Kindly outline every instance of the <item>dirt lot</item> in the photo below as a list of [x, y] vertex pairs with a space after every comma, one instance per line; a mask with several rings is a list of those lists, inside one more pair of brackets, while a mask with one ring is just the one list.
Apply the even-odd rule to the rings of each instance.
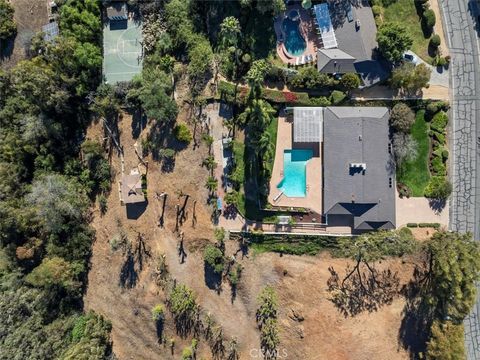
[[47, 0], [9, 0], [15, 9], [14, 18], [17, 25], [17, 34], [13, 42], [10, 43], [0, 56], [0, 67], [7, 69], [13, 66], [20, 61], [25, 58], [25, 49], [29, 44], [31, 39], [35, 34], [36, 32], [41, 31], [41, 27], [48, 23], [47, 4]]
[[[119, 359], [178, 359], [182, 349], [190, 344], [191, 338], [183, 339], [176, 335], [171, 317], [167, 314], [163, 335], [166, 340], [176, 339], [173, 356], [168, 345], [159, 344], [151, 312], [152, 306], [165, 301], [163, 293], [156, 285], [153, 278], [155, 258], [164, 253], [170, 274], [179, 282], [187, 285], [195, 291], [198, 303], [222, 326], [225, 339], [237, 337], [242, 359], [258, 359], [259, 339], [255, 321], [256, 299], [261, 289], [267, 284], [272, 284], [277, 290], [280, 303], [279, 321], [281, 329], [280, 355], [287, 359], [373, 360], [378, 359], [400, 360], [408, 358], [408, 354], [399, 346], [397, 339], [405, 300], [400, 298], [372, 313], [363, 313], [354, 317], [344, 317], [329, 299], [326, 282], [330, 276], [328, 268], [332, 265], [342, 276], [347, 262], [341, 259], [332, 259], [326, 254], [315, 257], [280, 256], [273, 254], [237, 256], [244, 269], [236, 296], [233, 300], [229, 285], [225, 281], [220, 292], [210, 288], [206, 284], [201, 250], [208, 241], [213, 241], [213, 229], [210, 219], [211, 210], [206, 203], [207, 191], [204, 186], [208, 173], [200, 164], [209, 152], [204, 144], [194, 149], [191, 143], [187, 148], [178, 152], [173, 172], [161, 172], [159, 163], [148, 157], [148, 205], [144, 211], [136, 212], [137, 219], [128, 218], [125, 206], [120, 206], [117, 185], [121, 170], [119, 157], [112, 153], [112, 165], [117, 173], [108, 200], [108, 212], [101, 217], [98, 208], [94, 212], [93, 224], [98, 238], [94, 244], [85, 303], [85, 309], [93, 309], [111, 319], [113, 326], [112, 334], [114, 351]], [[125, 115], [120, 123], [121, 141], [124, 148], [126, 173], [140, 162], [134, 152], [135, 139], [131, 136], [136, 132], [130, 115]], [[143, 261], [130, 262], [121, 249], [114, 250], [110, 241], [122, 232], [126, 233], [134, 251], [139, 247], [139, 233], [143, 236], [146, 250]], [[179, 198], [180, 191], [191, 196], [186, 206], [188, 218], [180, 229], [185, 235], [185, 257], [182, 261], [178, 251], [179, 237], [175, 231], [175, 204], [184, 202], [184, 197]], [[399, 261], [384, 261], [380, 267], [387, 267], [401, 274], [401, 283], [405, 283], [411, 274], [411, 269]], [[162, 201], [155, 198], [155, 193], [168, 193], [165, 214], [165, 228], [157, 227]], [[100, 123], [89, 128], [88, 137], [102, 141], [103, 135]], [[211, 359], [211, 352], [201, 339], [198, 358]], [[239, 245], [230, 240], [227, 244], [227, 256], [233, 254]], [[300, 322], [291, 319], [292, 310], [302, 314], [304, 320]], [[197, 200], [195, 211], [197, 222], [193, 228], [193, 200]], [[183, 122], [188, 116], [184, 110], [178, 118]]]

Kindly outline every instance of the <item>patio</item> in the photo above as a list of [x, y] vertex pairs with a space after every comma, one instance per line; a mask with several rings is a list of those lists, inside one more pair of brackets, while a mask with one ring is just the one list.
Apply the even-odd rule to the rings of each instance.
[[[308, 160], [306, 167], [306, 175], [307, 193], [305, 197], [288, 197], [280, 192], [277, 186], [283, 178], [283, 172], [284, 150], [288, 150], [294, 148], [293, 143], [293, 121], [283, 114], [278, 118], [278, 127], [276, 148], [274, 164], [273, 170], [270, 182], [270, 190], [268, 200], [271, 205], [283, 207], [302, 208], [309, 209], [319, 214], [322, 214], [322, 166], [321, 157], [315, 156]], [[316, 220], [320, 222], [321, 218]]]
[[[322, 43], [320, 37], [317, 33], [315, 19], [311, 14], [311, 10], [304, 10], [301, 5], [296, 4], [287, 7], [286, 11], [278, 15], [275, 19], [274, 26], [277, 38], [277, 54], [281, 60], [285, 63], [293, 65], [302, 65], [297, 62], [297, 58], [303, 56], [311, 58], [310, 63], [315, 64], [316, 60], [316, 50], [322, 47]], [[285, 35], [283, 29], [283, 22], [285, 18], [292, 10], [297, 10], [300, 15], [300, 31], [306, 43], [306, 48], [301, 56], [294, 56], [288, 53], [285, 47], [283, 39], [285, 39]]]

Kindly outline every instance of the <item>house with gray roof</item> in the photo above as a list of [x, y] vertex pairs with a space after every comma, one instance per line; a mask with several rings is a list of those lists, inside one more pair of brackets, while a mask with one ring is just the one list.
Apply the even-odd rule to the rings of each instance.
[[330, 74], [342, 74], [350, 72], [356, 72], [355, 64], [356, 60], [354, 57], [339, 49], [319, 49], [317, 52], [317, 67], [318, 71], [323, 73]]
[[363, 231], [379, 229], [395, 229], [395, 169], [389, 137], [389, 129], [388, 125], [389, 113], [387, 107], [328, 107], [324, 109], [323, 120], [323, 208], [329, 225], [350, 225], [353, 231]]

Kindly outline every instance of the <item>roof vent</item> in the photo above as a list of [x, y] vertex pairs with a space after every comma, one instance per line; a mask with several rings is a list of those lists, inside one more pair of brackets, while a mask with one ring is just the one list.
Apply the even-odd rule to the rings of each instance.
[[349, 165], [351, 169], [366, 170], [366, 163], [350, 163]]
[[362, 141], [362, 135], [359, 135], [358, 139], [359, 137], [359, 141]]

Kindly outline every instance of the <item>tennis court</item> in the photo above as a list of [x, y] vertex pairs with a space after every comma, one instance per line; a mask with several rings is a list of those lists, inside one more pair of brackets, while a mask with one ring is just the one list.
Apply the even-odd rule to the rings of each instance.
[[120, 81], [127, 81], [131, 80], [133, 76], [141, 71], [142, 67], [142, 47], [141, 43], [142, 39], [141, 23], [128, 20], [123, 23], [123, 26], [115, 26], [114, 23], [108, 24], [104, 27], [103, 37], [104, 41], [104, 51], [103, 72], [107, 83], [114, 84]]

